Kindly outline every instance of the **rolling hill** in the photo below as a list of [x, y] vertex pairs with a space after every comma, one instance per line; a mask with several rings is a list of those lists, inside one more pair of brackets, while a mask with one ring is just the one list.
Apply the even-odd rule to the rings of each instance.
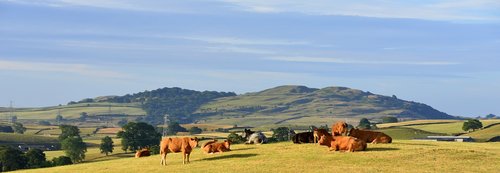
[[229, 97], [220, 98], [203, 105], [195, 112], [204, 122], [219, 122], [249, 125], [256, 121], [266, 121], [266, 124], [296, 124], [302, 119], [308, 119], [307, 122], [314, 124], [329, 123], [331, 122], [325, 122], [325, 118], [356, 119], [364, 118], [375, 119], [379, 119], [385, 116], [393, 116], [405, 119], [454, 119], [457, 118], [439, 111], [425, 104], [409, 101], [402, 100], [392, 95], [392, 97], [374, 94], [355, 89], [343, 87], [330, 87], [319, 89], [300, 86], [287, 85], [273, 88], [258, 92]]

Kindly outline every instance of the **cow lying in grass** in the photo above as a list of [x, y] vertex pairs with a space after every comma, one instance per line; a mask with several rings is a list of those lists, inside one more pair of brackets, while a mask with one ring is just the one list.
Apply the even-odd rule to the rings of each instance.
[[190, 161], [189, 160], [190, 154], [193, 149], [197, 147], [198, 143], [198, 140], [195, 136], [195, 138], [184, 137], [182, 138], [163, 138], [160, 144], [160, 150], [161, 160], [160, 164], [162, 165], [166, 165], [166, 157], [167, 153], [171, 152], [174, 153], [182, 152], [183, 156], [183, 164], [189, 163]]
[[362, 151], [366, 150], [367, 146], [366, 142], [356, 138], [347, 136], [336, 136], [322, 135], [319, 141], [317, 142], [321, 145], [324, 145], [329, 147], [331, 152], [332, 151], [340, 151], [338, 150], [345, 151], [353, 152], [356, 151]]
[[148, 148], [144, 148], [142, 149], [137, 151], [135, 155], [135, 158], [145, 157], [146, 156], [150, 156], [150, 152]]
[[392, 138], [384, 133], [380, 132], [369, 131], [356, 129], [350, 129], [349, 136], [355, 137], [364, 141], [367, 143], [374, 143], [372, 144], [381, 143], [392, 143]]
[[313, 133], [314, 139], [314, 143], [318, 143], [319, 138], [323, 135], [326, 135], [331, 136], [331, 134], [325, 129], [316, 129], [318, 128], [314, 129]]
[[230, 141], [226, 140], [224, 140], [224, 142], [217, 143], [217, 140], [216, 140], [205, 143], [202, 147], [203, 151], [206, 153], [213, 153], [211, 154], [218, 152], [220, 153], [230, 151]]
[[332, 124], [332, 135], [335, 136], [340, 136], [347, 135], [347, 131], [348, 125], [344, 121], [340, 121], [334, 124]]
[[292, 139], [293, 143], [297, 144], [304, 143], [314, 143], [314, 139], [313, 132], [301, 132], [303, 133], [298, 133], [293, 136]]

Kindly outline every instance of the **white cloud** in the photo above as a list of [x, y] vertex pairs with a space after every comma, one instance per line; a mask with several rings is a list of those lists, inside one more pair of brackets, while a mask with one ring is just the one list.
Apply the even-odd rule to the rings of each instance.
[[310, 44], [310, 43], [303, 41], [280, 40], [264, 39], [249, 39], [233, 37], [203, 37], [191, 36], [188, 36], [184, 37], [178, 37], [180, 38], [189, 40], [200, 41], [208, 43], [217, 44], [239, 45], [306, 45]]
[[125, 78], [129, 77], [128, 75], [121, 73], [85, 64], [58, 63], [37, 62], [17, 61], [4, 60], [0, 60], [0, 70], [20, 71], [43, 72], [54, 72], [75, 74], [85, 76], [105, 78]]
[[441, 61], [405, 61], [383, 60], [361, 60], [345, 59], [335, 58], [313, 57], [267, 57], [269, 58], [265, 58], [265, 59], [277, 61], [293, 62], [297, 62], [320, 63], [325, 63], [348, 64], [363, 64], [384, 65], [454, 65], [461, 64], [457, 62]]
[[290, 1], [288, 0], [220, 0], [235, 5], [234, 9], [239, 10], [261, 13], [292, 12], [313, 15], [336, 15], [359, 16], [369, 17], [392, 18], [406, 18], [432, 20], [450, 20], [454, 21], [467, 20], [473, 20], [496, 21], [500, 20], [500, 16], [496, 13], [500, 8], [500, 1], [494, 0], [444, 0], [432, 2], [398, 1], [371, 0], [369, 1], [351, 1], [329, 0]]

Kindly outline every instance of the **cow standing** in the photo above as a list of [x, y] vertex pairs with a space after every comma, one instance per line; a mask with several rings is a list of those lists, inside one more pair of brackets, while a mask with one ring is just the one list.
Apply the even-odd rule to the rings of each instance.
[[186, 159], [188, 164], [190, 162], [189, 160], [190, 154], [193, 149], [197, 147], [198, 144], [198, 140], [195, 136], [195, 138], [184, 137], [182, 138], [163, 138], [160, 144], [160, 150], [161, 160], [160, 164], [162, 165], [166, 165], [166, 157], [167, 153], [171, 152], [174, 153], [182, 152], [183, 156], [183, 164], [186, 164]]

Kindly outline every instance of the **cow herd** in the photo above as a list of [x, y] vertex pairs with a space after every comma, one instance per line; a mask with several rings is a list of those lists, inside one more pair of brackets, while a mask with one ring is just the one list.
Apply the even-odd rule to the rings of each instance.
[[[292, 142], [297, 144], [304, 143], [317, 143], [329, 147], [329, 151], [346, 151], [350, 152], [367, 150], [367, 143], [377, 144], [376, 143], [392, 143], [392, 138], [384, 133], [353, 128], [348, 131], [348, 127], [347, 123], [341, 121], [333, 124], [331, 133], [324, 129], [319, 129], [315, 128], [312, 132], [304, 132], [296, 134], [291, 130], [289, 134], [293, 134]], [[192, 150], [198, 146], [198, 138], [183, 137], [181, 138], [163, 138], [160, 143], [161, 165], [166, 165], [166, 157], [167, 153], [183, 153], [183, 164], [189, 163], [190, 154]], [[222, 142], [218, 142], [215, 138], [214, 140], [204, 143], [201, 147], [206, 154], [220, 153], [230, 151], [231, 141], [225, 140]], [[247, 140], [245, 144], [260, 144], [267, 143], [268, 140], [262, 132], [256, 132], [249, 129], [244, 129], [242, 136]], [[148, 149], [138, 150], [135, 156], [137, 157], [149, 156], [150, 154]]]

